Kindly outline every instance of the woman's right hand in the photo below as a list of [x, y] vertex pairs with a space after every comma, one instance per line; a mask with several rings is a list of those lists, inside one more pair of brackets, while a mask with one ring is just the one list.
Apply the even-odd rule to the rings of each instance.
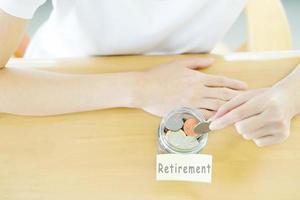
[[211, 75], [199, 72], [197, 69], [209, 67], [213, 63], [213, 59], [195, 58], [189, 58], [185, 59], [182, 59], [167, 63], [143, 72], [140, 80], [140, 84], [136, 100], [137, 106], [150, 113], [161, 116], [178, 106], [188, 106], [197, 108], [202, 111], [206, 118], [208, 118], [215, 114], [219, 107], [235, 96], [241, 91], [247, 89], [247, 85], [243, 82], [220, 76]]

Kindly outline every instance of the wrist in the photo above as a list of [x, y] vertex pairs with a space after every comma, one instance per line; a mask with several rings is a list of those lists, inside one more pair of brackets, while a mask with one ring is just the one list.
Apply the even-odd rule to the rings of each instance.
[[300, 112], [300, 95], [297, 91], [299, 90], [300, 80], [300, 64], [294, 71], [285, 78], [278, 82], [274, 87], [276, 89], [277, 93], [281, 94], [281, 97], [286, 100], [284, 101], [291, 116], [292, 117], [299, 114]]
[[148, 88], [148, 87], [151, 83], [152, 82], [148, 80], [150, 80], [147, 71], [139, 71], [141, 72], [137, 72], [135, 76], [135, 90], [133, 94], [132, 102], [132, 106], [136, 108], [142, 108], [147, 104], [149, 100], [149, 96], [152, 96], [147, 93], [149, 93], [151, 89]]
[[95, 94], [96, 98], [89, 98], [95, 100], [96, 108], [107, 108], [122, 107], [137, 108], [139, 107], [138, 103], [139, 97], [138, 95], [140, 88], [141, 72], [123, 72], [119, 73], [111, 73], [105, 74], [95, 75], [93, 81], [91, 76], [86, 82], [89, 82], [87, 89], [92, 88], [96, 91], [92, 93]]
[[130, 90], [126, 105], [124, 106], [128, 107], [135, 108], [140, 108], [141, 106], [141, 92], [143, 89], [143, 81], [144, 73], [142, 72], [130, 72], [130, 80], [131, 80], [129, 84], [130, 84]]

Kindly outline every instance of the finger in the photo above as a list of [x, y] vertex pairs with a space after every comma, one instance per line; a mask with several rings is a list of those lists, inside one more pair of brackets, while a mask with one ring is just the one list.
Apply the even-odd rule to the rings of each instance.
[[234, 90], [227, 88], [215, 88], [207, 87], [207, 89], [204, 94], [204, 97], [210, 98], [214, 98], [219, 99], [226, 101], [230, 100], [238, 94], [239, 94], [239, 91]]
[[214, 121], [219, 118], [223, 116], [227, 113], [234, 109], [243, 104], [248, 100], [246, 96], [242, 94], [243, 95], [240, 95], [227, 102], [219, 108], [215, 115], [211, 118], [211, 121]]
[[269, 145], [277, 143], [276, 141], [276, 137], [273, 135], [268, 135], [266, 136], [261, 137], [257, 139], [255, 139], [253, 140], [255, 144], [259, 147], [263, 147]]
[[262, 128], [260, 129], [255, 131], [250, 134], [242, 134], [243, 138], [247, 140], [254, 140], [267, 136], [274, 135], [274, 132], [271, 133], [270, 130], [269, 130], [266, 128]]
[[176, 60], [174, 62], [179, 65], [183, 67], [187, 67], [191, 69], [196, 69], [205, 68], [209, 66], [213, 63], [214, 60], [211, 58], [197, 58], [193, 57], [195, 58], [188, 58]]
[[238, 122], [235, 125], [236, 129], [238, 133], [250, 138], [252, 139], [254, 138], [250, 136], [255, 132], [259, 130], [264, 127], [264, 131], [265, 131], [269, 130], [269, 133], [270, 131], [271, 130], [267, 128], [266, 124], [269, 119], [266, 113], [267, 112], [262, 112], [262, 113], [248, 118]]
[[215, 111], [213, 111], [205, 109], [199, 109], [200, 112], [204, 115], [205, 119], [208, 119], [215, 114]]
[[238, 107], [232, 110], [221, 117], [213, 121], [212, 122], [210, 125], [210, 129], [215, 130], [223, 128], [227, 126], [235, 123], [242, 120], [261, 113], [263, 109], [261, 102], [253, 101], [250, 100]]
[[225, 87], [237, 90], [244, 90], [248, 87], [246, 83], [241, 81], [228, 78], [220, 76], [208, 75], [208, 77], [204, 79], [204, 84], [209, 87]]
[[255, 96], [265, 91], [266, 89], [264, 88], [262, 89], [258, 89], [245, 92], [241, 92], [235, 97], [231, 100], [222, 106], [220, 108], [216, 114], [211, 120], [214, 120], [221, 117], [222, 116], [227, 113], [239, 106], [243, 104]]
[[225, 103], [227, 102], [222, 100], [217, 99], [205, 98], [204, 98], [199, 101], [199, 105], [198, 107], [202, 109], [206, 109], [214, 111], [217, 111], [220, 107], [221, 106]]

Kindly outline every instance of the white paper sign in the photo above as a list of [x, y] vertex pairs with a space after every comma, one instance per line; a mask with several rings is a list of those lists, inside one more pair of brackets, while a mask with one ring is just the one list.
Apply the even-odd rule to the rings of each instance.
[[205, 182], [210, 183], [212, 175], [212, 156], [204, 154], [158, 154], [156, 161], [156, 180], [161, 181], [173, 180], [174, 181], [186, 181], [201, 182]]

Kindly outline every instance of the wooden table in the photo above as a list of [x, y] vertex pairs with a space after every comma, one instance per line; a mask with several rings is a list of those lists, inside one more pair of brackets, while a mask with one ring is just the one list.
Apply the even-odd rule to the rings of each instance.
[[[90, 200], [125, 199], [131, 200], [176, 199], [184, 200], [197, 199], [220, 199], [227, 200], [241, 199], [245, 200], [262, 199], [300, 199], [300, 118], [293, 119], [291, 136], [285, 143], [265, 148], [258, 148], [252, 142], [243, 140], [232, 127], [217, 132], [210, 135], [208, 144], [203, 153], [213, 155], [213, 175], [211, 184], [201, 183], [173, 182], [156, 182], [155, 177], [156, 134], [160, 119], [140, 110], [130, 109], [112, 109], [50, 117], [24, 117], [0, 114], [0, 200], [7, 200], [77, 200], [86, 199]], [[83, 59], [70, 59], [51, 61], [13, 60], [9, 65], [22, 67], [33, 66], [40, 67], [44, 70], [50, 70], [65, 73], [95, 73], [144, 69], [176, 58], [171, 56], [161, 57], [124, 56]], [[252, 88], [270, 86], [288, 74], [300, 61], [300, 57], [265, 60], [227, 61], [220, 57], [216, 57], [216, 63], [204, 72], [223, 75], [243, 80], [249, 83]]]

